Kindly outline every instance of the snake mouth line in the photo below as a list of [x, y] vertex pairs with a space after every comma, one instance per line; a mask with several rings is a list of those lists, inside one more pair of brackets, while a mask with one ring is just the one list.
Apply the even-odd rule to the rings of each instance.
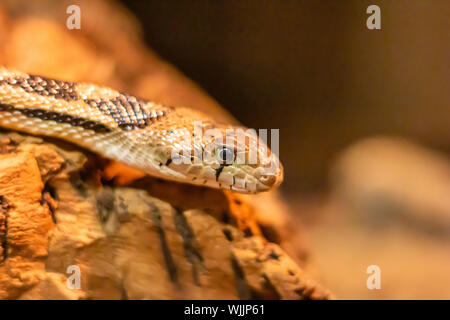
[[[191, 109], [182, 107], [175, 108], [162, 105], [110, 89], [92, 84], [62, 81], [8, 70], [0, 67], [0, 126], [33, 134], [59, 138], [76, 144], [109, 159], [121, 162], [138, 169], [150, 175], [164, 179], [245, 193], [255, 193], [268, 190], [280, 184], [283, 179], [282, 168], [278, 158], [278, 129], [272, 129], [269, 138], [267, 129], [254, 129], [226, 124], [216, 123], [213, 117]], [[180, 164], [179, 159], [187, 159]], [[267, 147], [270, 138], [271, 148]], [[184, 154], [186, 148], [189, 154]]]

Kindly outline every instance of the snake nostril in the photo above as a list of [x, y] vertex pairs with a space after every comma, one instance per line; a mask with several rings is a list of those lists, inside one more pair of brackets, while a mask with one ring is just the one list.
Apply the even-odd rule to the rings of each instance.
[[273, 175], [263, 175], [260, 177], [260, 181], [266, 185], [270, 186], [276, 183], [276, 177]]
[[231, 164], [234, 160], [234, 152], [232, 149], [225, 147], [221, 147], [223, 148], [219, 148], [216, 152], [217, 152], [218, 161], [222, 164], [226, 163], [227, 164]]

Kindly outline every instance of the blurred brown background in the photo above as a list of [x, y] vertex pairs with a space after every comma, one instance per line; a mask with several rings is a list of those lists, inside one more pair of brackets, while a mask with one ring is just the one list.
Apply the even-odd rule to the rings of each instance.
[[[375, 134], [392, 134], [404, 136], [441, 150], [450, 151], [450, 85], [449, 81], [450, 61], [450, 2], [446, 0], [425, 1], [421, 0], [375, 1], [354, 0], [338, 1], [272, 1], [268, 0], [248, 1], [154, 1], [123, 0], [143, 24], [146, 40], [150, 46], [196, 81], [243, 123], [252, 128], [280, 128], [281, 157], [286, 169], [286, 178], [283, 188], [286, 192], [313, 191], [326, 185], [327, 170], [332, 159], [342, 148], [362, 137]], [[366, 26], [366, 7], [375, 3], [381, 7], [382, 30], [368, 30]]]

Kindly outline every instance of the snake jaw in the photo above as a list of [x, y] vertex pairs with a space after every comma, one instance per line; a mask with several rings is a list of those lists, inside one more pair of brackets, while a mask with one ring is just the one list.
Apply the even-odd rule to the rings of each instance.
[[231, 136], [226, 133], [227, 128], [213, 127], [216, 133], [222, 134], [228, 139], [224, 141], [207, 135], [201, 143], [172, 144], [164, 153], [158, 152], [164, 159], [159, 161], [162, 165], [160, 172], [173, 172], [178, 177], [184, 177], [180, 179], [171, 179], [187, 183], [219, 189], [225, 189], [243, 193], [255, 193], [267, 191], [279, 185], [283, 179], [283, 169], [277, 155], [271, 152], [267, 146], [255, 135], [244, 133], [245, 136]]

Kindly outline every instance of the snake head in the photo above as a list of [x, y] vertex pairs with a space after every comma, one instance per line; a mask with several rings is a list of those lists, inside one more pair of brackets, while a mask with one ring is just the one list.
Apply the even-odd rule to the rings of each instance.
[[[183, 176], [183, 181], [210, 187], [226, 189], [242, 193], [256, 193], [268, 190], [279, 185], [283, 179], [283, 169], [278, 156], [269, 149], [263, 139], [257, 136], [254, 130], [231, 126], [203, 125], [199, 131], [201, 134], [200, 138], [195, 136], [195, 129], [189, 136], [194, 137], [187, 148], [186, 142], [181, 149], [173, 149], [172, 155], [168, 165], [170, 169]], [[272, 145], [274, 141], [272, 136]]]

